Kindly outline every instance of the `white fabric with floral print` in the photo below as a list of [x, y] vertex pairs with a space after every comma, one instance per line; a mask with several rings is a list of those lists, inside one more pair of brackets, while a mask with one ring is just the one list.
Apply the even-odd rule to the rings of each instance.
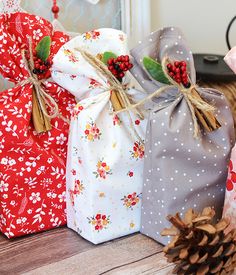
[[[127, 41], [126, 36], [123, 32], [112, 29], [99, 29], [77, 36], [62, 47], [54, 58], [52, 76], [55, 81], [76, 96], [79, 101], [73, 112], [70, 130], [67, 164], [67, 216], [68, 226], [76, 231], [83, 237], [96, 244], [139, 231], [140, 227], [142, 185], [143, 181], [142, 171], [143, 169], [144, 147], [143, 141], [145, 136], [146, 120], [141, 120], [131, 113], [129, 118], [127, 111], [116, 116], [113, 112], [110, 100], [110, 91], [104, 91], [103, 85], [109, 85], [106, 78], [100, 76], [97, 72], [82, 56], [75, 48], [82, 47], [95, 56], [100, 56], [106, 51], [110, 51], [119, 56], [127, 54]], [[133, 88], [128, 92], [138, 99], [142, 98], [139, 92]], [[138, 136], [133, 129], [137, 130]]]

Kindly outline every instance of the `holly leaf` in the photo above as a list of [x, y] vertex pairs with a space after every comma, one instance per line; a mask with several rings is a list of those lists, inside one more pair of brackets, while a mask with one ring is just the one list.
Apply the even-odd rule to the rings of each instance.
[[43, 37], [37, 45], [36, 48], [37, 57], [41, 59], [44, 63], [47, 60], [50, 54], [51, 40], [50, 36], [46, 36], [44, 37]]
[[104, 52], [102, 58], [102, 62], [107, 65], [108, 60], [111, 58], [117, 58], [117, 55], [112, 52]]
[[162, 65], [153, 59], [149, 57], [144, 57], [143, 60], [143, 64], [145, 68], [152, 78], [159, 82], [166, 84], [170, 84], [170, 83], [168, 79], [165, 75], [162, 69]]

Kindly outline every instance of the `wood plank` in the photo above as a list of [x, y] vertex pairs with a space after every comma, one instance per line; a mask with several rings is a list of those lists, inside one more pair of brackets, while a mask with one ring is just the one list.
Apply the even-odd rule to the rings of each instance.
[[104, 274], [111, 271], [113, 269], [129, 264], [136, 262], [148, 257], [160, 254], [162, 250], [162, 246], [150, 239], [140, 234], [138, 234], [133, 236], [113, 242], [107, 243], [103, 245], [97, 246], [93, 249], [80, 253], [79, 254], [63, 260], [56, 263], [53, 263], [23, 274], [26, 275], [46, 275], [50, 274], [63, 275], [67, 274], [74, 275], [93, 275]]
[[103, 273], [101, 274], [112, 275], [121, 275], [125, 274], [134, 275], [140, 275], [138, 274], [147, 275], [156, 274], [160, 275], [161, 274], [163, 275], [172, 274], [171, 271], [172, 270], [174, 265], [172, 264], [168, 264], [164, 255], [161, 251], [160, 253], [150, 256], [138, 261], [134, 262], [130, 264], [124, 265], [120, 267], [111, 269], [112, 270]]
[[93, 249], [94, 245], [81, 238], [80, 236], [73, 231], [68, 229], [69, 228], [64, 227], [40, 233], [18, 238], [9, 240], [2, 236], [1, 235], [0, 258], [0, 275], [7, 274], [7, 275], [14, 274], [19, 274], [39, 267], [48, 264], [70, 257], [76, 254], [80, 253], [89, 249]]

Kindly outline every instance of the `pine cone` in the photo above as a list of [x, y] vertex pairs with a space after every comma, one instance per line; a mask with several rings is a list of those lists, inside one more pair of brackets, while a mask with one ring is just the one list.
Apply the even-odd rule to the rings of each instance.
[[174, 225], [168, 229], [164, 229], [162, 233], [163, 236], [174, 236], [170, 244], [167, 245], [163, 250], [167, 258], [168, 262], [174, 262], [176, 265], [173, 271], [174, 274], [185, 275], [199, 275], [214, 274], [218, 275], [233, 274], [234, 269], [236, 266], [236, 230], [232, 230], [226, 234], [225, 231], [229, 225], [229, 220], [223, 218], [218, 223], [213, 225], [212, 219], [215, 215], [215, 211], [211, 207], [207, 208], [204, 208], [203, 212], [198, 214], [191, 209], [187, 211], [183, 220], [180, 217], [178, 212], [175, 216], [170, 215], [166, 218]]

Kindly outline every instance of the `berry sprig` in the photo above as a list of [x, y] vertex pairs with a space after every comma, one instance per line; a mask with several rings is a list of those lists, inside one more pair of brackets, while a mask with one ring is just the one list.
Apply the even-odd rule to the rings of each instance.
[[[44, 36], [39, 42], [36, 46], [36, 47], [32, 49], [32, 53], [33, 57], [34, 67], [32, 70], [33, 73], [36, 74], [38, 79], [40, 80], [49, 78], [51, 75], [50, 68], [52, 65], [52, 57], [50, 57], [51, 41], [51, 40], [50, 36]], [[26, 56], [26, 57], [29, 61], [30, 57], [29, 51]]]
[[179, 84], [182, 84], [185, 88], [189, 88], [190, 87], [190, 83], [188, 77], [187, 69], [187, 65], [185, 61], [175, 61], [173, 64], [169, 63], [167, 64], [167, 68], [169, 76], [173, 79]]
[[108, 59], [107, 64], [108, 64], [108, 68], [117, 79], [121, 82], [124, 76], [125, 76], [125, 72], [129, 70], [134, 66], [132, 65], [134, 64], [130, 63], [130, 59], [128, 55], [121, 55], [116, 58], [112, 58]]
[[42, 59], [37, 56], [37, 51], [35, 50], [33, 50], [33, 54], [34, 66], [33, 73], [37, 75], [38, 79], [49, 78], [51, 76], [50, 67], [51, 67], [53, 63], [51, 59], [49, 57], [46, 61], [40, 60]]

